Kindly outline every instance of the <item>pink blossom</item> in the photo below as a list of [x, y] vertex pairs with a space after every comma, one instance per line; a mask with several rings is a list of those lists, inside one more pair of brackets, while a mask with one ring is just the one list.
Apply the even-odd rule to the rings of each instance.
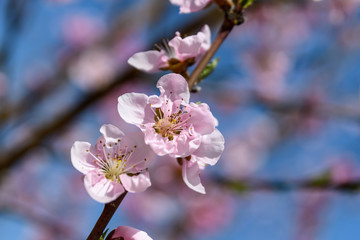
[[152, 240], [152, 239], [146, 232], [127, 226], [119, 226], [110, 233], [106, 239], [107, 240], [118, 240], [116, 239], [123, 240]]
[[[236, 203], [232, 197], [229, 193], [224, 191], [220, 191], [214, 186], [214, 188], [209, 192], [207, 196], [199, 195], [193, 197], [188, 196], [188, 197], [184, 203], [186, 206], [185, 210], [186, 214], [186, 219], [184, 222], [184, 226], [186, 230], [195, 235], [193, 239], [197, 239], [197, 236], [201, 236], [202, 239], [206, 239], [206, 235], [214, 234], [220, 231], [229, 224], [232, 220], [234, 216], [235, 208], [239, 202]], [[192, 199], [189, 201], [189, 197]]]
[[151, 184], [147, 168], [155, 156], [149, 147], [145, 144], [141, 133], [134, 133], [126, 135], [119, 129], [111, 124], [101, 126], [100, 132], [104, 135], [99, 138], [95, 146], [91, 146], [89, 142], [82, 142], [76, 141], [73, 145], [71, 151], [71, 158], [73, 166], [85, 175], [84, 180], [85, 187], [90, 196], [98, 202], [106, 203], [114, 200], [125, 191], [134, 192], [141, 192], [146, 190]]
[[203, 169], [206, 164], [213, 165], [217, 162], [224, 148], [224, 139], [222, 135], [216, 128], [218, 124], [217, 120], [211, 113], [208, 105], [204, 103], [196, 104], [189, 101], [190, 95], [187, 82], [181, 75], [172, 73], [166, 75], [159, 79], [157, 86], [160, 91], [160, 96], [148, 96], [144, 94], [136, 93], [127, 93], [119, 97], [118, 102], [118, 110], [121, 117], [127, 122], [135, 125], [141, 129], [145, 136], [145, 143], [150, 145], [153, 150], [160, 156], [168, 155], [174, 158], [183, 158], [183, 178], [186, 184], [192, 189], [205, 194], [204, 188], [201, 184], [199, 176], [199, 170]]
[[210, 5], [211, 0], [170, 0], [170, 1], [172, 4], [180, 6], [180, 13], [187, 13], [196, 12], [202, 9], [208, 5], [209, 3]]
[[187, 66], [191, 66], [195, 61], [195, 59], [199, 57], [205, 53], [210, 47], [211, 37], [210, 28], [206, 24], [196, 35], [192, 35], [181, 39], [180, 33], [176, 31], [176, 36], [168, 42], [164, 41], [162, 45], [155, 45], [159, 50], [152, 50], [144, 52], [140, 52], [135, 54], [129, 58], [128, 63], [132, 66], [140, 70], [147, 72], [155, 72], [161, 70], [172, 70], [173, 72], [180, 73], [186, 70]]

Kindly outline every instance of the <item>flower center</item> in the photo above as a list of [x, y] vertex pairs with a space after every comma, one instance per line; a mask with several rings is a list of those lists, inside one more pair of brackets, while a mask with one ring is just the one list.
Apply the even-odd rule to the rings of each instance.
[[[185, 113], [184, 109], [184, 105], [180, 105], [180, 107], [177, 107], [178, 111], [174, 113], [166, 115], [162, 110], [161, 108], [157, 108], [153, 109], [155, 123], [153, 127], [156, 133], [160, 134], [163, 136], [161, 137], [166, 137], [169, 141], [173, 140], [175, 135], [179, 135], [183, 130], [188, 128], [188, 119], [192, 116], [190, 115], [186, 116]], [[166, 101], [165, 109], [165, 113], [166, 112], [168, 101]], [[168, 111], [170, 111], [169, 108]]]
[[105, 178], [109, 179], [113, 181], [117, 180], [118, 182], [119, 180], [119, 176], [123, 173], [122, 170], [123, 167], [121, 163], [122, 163], [122, 160], [119, 160], [113, 159], [109, 161], [106, 162], [109, 162], [108, 166], [103, 166], [102, 170], [104, 173]]
[[134, 145], [134, 149], [130, 149], [125, 144], [125, 148], [120, 148], [119, 144], [120, 142], [120, 138], [117, 143], [113, 143], [106, 144], [101, 141], [100, 142], [103, 148], [102, 154], [98, 154], [94, 155], [90, 150], [85, 150], [95, 159], [94, 162], [98, 165], [100, 169], [100, 173], [104, 175], [105, 178], [114, 181], [118, 181], [120, 184], [120, 175], [123, 174], [130, 174], [130, 175], [139, 173], [143, 170], [138, 170], [137, 166], [147, 160], [146, 158], [135, 163], [128, 164], [129, 161], [134, 151], [134, 150], [138, 146]]

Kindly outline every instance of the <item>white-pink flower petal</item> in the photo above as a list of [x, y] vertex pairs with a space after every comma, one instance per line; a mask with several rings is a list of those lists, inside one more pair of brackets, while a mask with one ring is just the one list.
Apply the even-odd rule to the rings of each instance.
[[136, 53], [131, 57], [128, 60], [128, 64], [140, 70], [147, 72], [156, 72], [160, 70], [160, 68], [166, 67], [167, 65], [167, 59], [163, 51], [151, 50], [149, 51]]
[[71, 149], [71, 159], [72, 163], [75, 168], [76, 169], [82, 173], [85, 174], [96, 169], [96, 165], [94, 163], [94, 158], [90, 155], [90, 151], [92, 147], [90, 143], [86, 142], [84, 142], [76, 141], [73, 145]]
[[221, 134], [219, 130], [215, 129], [211, 134], [202, 136], [202, 139], [200, 147], [192, 154], [192, 158], [194, 158], [194, 160], [203, 162], [203, 163], [211, 165], [215, 165], [219, 159], [224, 149], [224, 143], [225, 143], [223, 135]]
[[210, 29], [208, 25], [204, 25], [201, 31], [197, 35], [199, 39], [203, 39], [200, 41], [202, 42], [201, 47], [201, 53], [203, 53], [207, 51], [210, 48], [211, 44], [211, 33]]
[[170, 0], [170, 1], [172, 4], [180, 6], [180, 13], [188, 13], [195, 12], [199, 11], [208, 5], [211, 1], [212, 0]]
[[201, 142], [201, 136], [198, 134], [195, 135], [197, 136], [193, 136], [191, 137], [185, 134], [181, 135], [176, 139], [177, 144], [176, 145], [176, 150], [169, 154], [172, 157], [185, 157], [190, 155], [191, 154], [200, 146]]
[[[136, 93], [127, 93], [125, 94], [124, 94], [118, 98], [118, 111], [122, 119], [128, 123], [132, 124], [139, 125], [143, 124], [145, 120], [146, 122], [146, 117], [149, 117], [152, 113], [146, 111], [151, 111], [146, 109], [146, 108], [148, 104], [148, 96], [144, 94]], [[148, 121], [152, 121], [149, 118]]]
[[193, 161], [188, 161], [183, 159], [182, 168], [182, 176], [185, 183], [188, 187], [197, 192], [204, 194], [206, 193], [205, 190], [204, 186], [201, 183], [200, 177], [199, 174], [199, 166], [197, 162]]
[[136, 192], [142, 192], [146, 190], [147, 188], [151, 186], [151, 182], [149, 177], [149, 173], [147, 172], [133, 176], [129, 176], [125, 174], [122, 174], [120, 177], [121, 181], [123, 185], [126, 190], [133, 193]]
[[204, 103], [199, 104], [191, 103], [190, 104], [189, 113], [190, 113], [192, 117], [189, 121], [193, 126], [195, 131], [203, 135], [209, 134], [213, 132], [218, 124], [218, 123], [217, 119], [213, 116], [208, 105]]
[[101, 132], [106, 142], [117, 142], [119, 138], [123, 138], [125, 135], [120, 129], [111, 124], [103, 124], [100, 129], [100, 134]]
[[160, 97], [166, 96], [168, 98], [172, 101], [179, 100], [183, 99], [182, 100], [186, 103], [188, 103], [190, 98], [190, 94], [187, 82], [184, 77], [179, 74], [171, 73], [165, 75], [161, 77], [157, 83], [157, 89], [158, 87], [161, 93]]
[[118, 198], [124, 191], [124, 189], [120, 183], [107, 179], [102, 175], [100, 175], [95, 171], [86, 174], [84, 178], [84, 184], [87, 191], [90, 196], [95, 200], [102, 203], [107, 203], [112, 201]]

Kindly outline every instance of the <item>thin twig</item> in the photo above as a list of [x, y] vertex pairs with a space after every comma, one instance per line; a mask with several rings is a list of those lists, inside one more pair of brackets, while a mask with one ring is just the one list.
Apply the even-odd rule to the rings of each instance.
[[199, 63], [194, 70], [188, 80], [189, 89], [192, 89], [196, 84], [200, 75], [203, 71], [211, 59], [232, 30], [234, 26], [234, 23], [226, 19], [225, 19], [220, 29], [220, 30], [215, 39], [210, 47], [210, 48], [202, 58]]
[[120, 195], [117, 199], [112, 202], [105, 204], [104, 209], [93, 229], [89, 235], [87, 239], [88, 240], [99, 240], [100, 237], [103, 233], [105, 229], [112, 217], [123, 200], [127, 193], [127, 191], [124, 192], [124, 193]]

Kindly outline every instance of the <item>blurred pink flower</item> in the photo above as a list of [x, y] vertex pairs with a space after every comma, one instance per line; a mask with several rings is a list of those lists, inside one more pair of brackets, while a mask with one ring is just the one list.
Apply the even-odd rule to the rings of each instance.
[[104, 49], [97, 48], [84, 52], [74, 64], [69, 67], [69, 73], [71, 80], [81, 88], [85, 90], [92, 90], [97, 89], [111, 82], [116, 73], [116, 65], [112, 56], [111, 53]]
[[344, 24], [344, 23], [351, 15], [356, 14], [357, 11], [360, 4], [359, 0], [334, 0], [330, 1], [324, 1], [324, 5], [325, 4], [329, 6], [322, 6], [328, 8], [328, 18], [330, 23], [334, 25], [339, 25]]
[[104, 27], [100, 20], [93, 17], [94, 16], [83, 14], [77, 14], [72, 16], [68, 16], [64, 21], [62, 25], [63, 39], [68, 43], [72, 45], [79, 46], [86, 46], [94, 42], [101, 37], [104, 32]]
[[208, 105], [204, 103], [199, 104], [189, 103], [190, 94], [186, 80], [180, 74], [168, 74], [159, 79], [157, 86], [161, 92], [160, 96], [148, 96], [144, 94], [136, 93], [127, 93], [119, 97], [118, 102], [118, 111], [123, 120], [127, 122], [135, 125], [141, 129], [145, 136], [145, 143], [150, 145], [153, 150], [160, 156], [168, 155], [175, 158], [185, 158], [183, 162], [183, 178], [185, 182], [189, 187], [198, 192], [205, 193], [204, 189], [200, 182], [198, 171], [203, 168], [205, 164], [214, 165], [220, 157], [224, 147], [224, 139], [222, 135], [216, 128], [218, 123], [215, 117], [211, 113]]
[[[157, 228], [162, 227], [166, 225], [175, 219], [179, 211], [179, 206], [177, 200], [167, 192], [163, 192], [159, 191], [158, 187], [154, 183], [154, 187], [145, 192], [141, 194], [134, 194], [127, 196], [127, 200], [123, 203], [123, 208], [125, 212], [131, 221], [139, 224], [143, 224], [151, 228]], [[171, 188], [176, 189], [176, 185], [168, 185], [166, 189], [167, 190]], [[159, 177], [152, 173], [152, 176]], [[152, 183], [155, 181], [152, 178]]]
[[207, 24], [196, 35], [192, 35], [181, 39], [180, 33], [176, 31], [176, 36], [168, 42], [164, 41], [162, 45], [155, 45], [159, 50], [152, 50], [144, 52], [140, 52], [135, 54], [129, 58], [128, 63], [132, 66], [140, 70], [148, 72], [155, 72], [161, 70], [167, 70], [169, 69], [175, 72], [179, 73], [184, 70], [183, 63], [186, 67], [192, 65], [196, 59], [207, 51], [210, 47], [211, 36], [210, 29]]
[[202, 9], [208, 5], [211, 1], [212, 0], [170, 0], [170, 1], [172, 4], [180, 6], [180, 13], [187, 13], [196, 12]]
[[285, 52], [281, 51], [270, 51], [260, 47], [260, 51], [252, 52], [249, 54], [245, 54], [244, 57], [245, 62], [254, 80], [255, 88], [258, 94], [264, 98], [272, 100], [276, 100], [284, 98], [288, 91], [286, 83], [286, 74], [288, 73], [290, 65], [290, 59]]
[[229, 179], [238, 179], [248, 177], [258, 170], [263, 164], [272, 145], [275, 144], [279, 136], [279, 130], [275, 121], [266, 116], [259, 116], [251, 119], [251, 123], [246, 126], [246, 130], [241, 131], [241, 133], [234, 136], [228, 141], [227, 150], [223, 156], [223, 161], [221, 162], [224, 172]]
[[120, 226], [113, 230], [113, 233], [110, 233], [106, 239], [107, 240], [152, 240], [152, 239], [146, 232], [127, 226]]
[[232, 220], [234, 213], [235, 207], [234, 200], [229, 193], [221, 191], [213, 191], [209, 193], [209, 196], [198, 196], [185, 203], [187, 206], [186, 210], [187, 216], [185, 223], [185, 228], [193, 234], [200, 234], [202, 237], [206, 234], [213, 234], [220, 230], [224, 227]]
[[359, 173], [358, 168], [352, 158], [348, 156], [336, 156], [338, 157], [334, 157], [331, 159], [332, 165], [331, 163], [329, 171], [331, 178], [331, 180], [336, 184], [344, 184], [352, 181], [356, 181], [359, 177]]
[[119, 128], [109, 124], [101, 127], [100, 132], [104, 135], [98, 139], [94, 148], [89, 142], [75, 142], [71, 150], [71, 157], [73, 166], [78, 170], [85, 174], [84, 181], [85, 187], [90, 196], [98, 202], [106, 203], [114, 200], [124, 192], [124, 190], [131, 192], [141, 192], [146, 190], [151, 184], [147, 168], [154, 158], [154, 155], [150, 148], [143, 141], [142, 134], [133, 133], [126, 136]]

